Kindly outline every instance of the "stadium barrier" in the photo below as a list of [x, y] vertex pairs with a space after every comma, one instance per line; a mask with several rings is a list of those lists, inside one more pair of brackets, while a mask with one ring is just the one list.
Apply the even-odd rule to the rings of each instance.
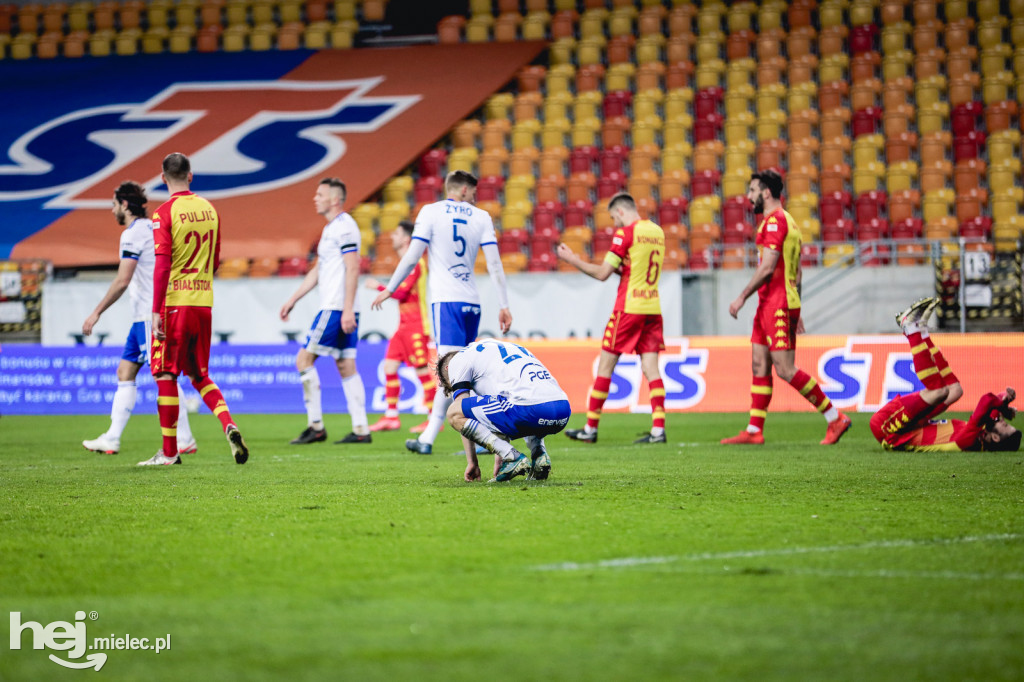
[[[121, 346], [92, 346], [52, 347], [12, 344], [0, 351], [0, 412], [7, 415], [107, 414], [115, 388]], [[898, 335], [871, 336], [801, 336], [796, 364], [817, 376], [826, 394], [842, 409], [870, 413], [895, 395], [920, 389], [906, 340]], [[670, 337], [661, 361], [666, 391], [666, 408], [671, 412], [745, 412], [749, 409], [750, 347], [746, 337]], [[303, 412], [302, 388], [293, 363], [298, 342], [272, 345], [214, 345], [210, 369], [236, 414]], [[933, 335], [966, 390], [957, 407], [969, 411], [982, 393], [1012, 386], [1024, 389], [1024, 334]], [[584, 411], [599, 351], [599, 340], [553, 341], [528, 340], [524, 342], [551, 371], [569, 395], [574, 412]], [[610, 411], [650, 412], [649, 400], [636, 356], [624, 356], [616, 369], [605, 410]], [[367, 391], [368, 410], [376, 413], [384, 410], [383, 362], [385, 342], [360, 341], [358, 365]], [[324, 409], [328, 415], [346, 411], [338, 375], [321, 359]], [[810, 406], [793, 390], [777, 381], [770, 410], [811, 412]], [[401, 410], [421, 411], [421, 387], [412, 370], [402, 367]], [[155, 414], [156, 391], [151, 375], [141, 372], [137, 413]]]

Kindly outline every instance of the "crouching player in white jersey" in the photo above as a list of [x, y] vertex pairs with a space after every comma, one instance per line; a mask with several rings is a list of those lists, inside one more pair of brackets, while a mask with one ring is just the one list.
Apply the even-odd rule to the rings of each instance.
[[[428, 294], [438, 357], [471, 344], [476, 340], [481, 317], [480, 296], [475, 283], [474, 269], [478, 251], [483, 251], [500, 306], [498, 318], [501, 334], [508, 333], [512, 323], [505, 278], [493, 223], [488, 213], [474, 206], [477, 178], [464, 170], [450, 172], [445, 181], [446, 199], [423, 207], [417, 217], [410, 245], [385, 288], [371, 305], [378, 310], [412, 271], [425, 251], [428, 255]], [[428, 425], [419, 438], [406, 440], [406, 448], [416, 454], [431, 455], [433, 442], [442, 428], [450, 403], [450, 399], [435, 399]]]
[[[568, 397], [548, 370], [525, 348], [519, 345], [490, 339], [442, 355], [437, 364], [438, 384], [453, 401], [447, 411], [447, 421], [468, 440], [465, 444], [468, 465], [464, 477], [466, 481], [480, 480], [481, 475], [474, 443], [495, 454], [494, 478], [500, 482], [525, 474], [529, 480], [545, 480], [550, 473], [551, 463], [543, 439], [564, 429], [571, 414]], [[530, 451], [530, 460], [508, 442], [522, 437]]]
[[[107, 454], [118, 454], [120, 447], [120, 439], [136, 404], [137, 392], [136, 378], [142, 366], [147, 363], [150, 346], [155, 255], [154, 250], [153, 224], [146, 216], [147, 199], [142, 185], [126, 180], [114, 192], [112, 212], [119, 225], [127, 225], [120, 238], [118, 271], [107, 292], [84, 322], [82, 328], [83, 335], [90, 336], [101, 315], [127, 291], [131, 307], [132, 322], [117, 371], [118, 384], [112, 402], [110, 428], [95, 439], [81, 442], [86, 449]], [[185, 398], [179, 385], [179, 407], [177, 429], [178, 454], [192, 454], [198, 450], [189, 425]]]

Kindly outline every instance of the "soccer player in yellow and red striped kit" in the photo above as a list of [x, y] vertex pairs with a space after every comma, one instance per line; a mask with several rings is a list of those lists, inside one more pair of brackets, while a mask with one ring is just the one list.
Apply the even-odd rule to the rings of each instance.
[[[369, 428], [371, 432], [400, 430], [398, 405], [401, 389], [398, 369], [403, 362], [415, 369], [422, 386], [427, 414], [431, 412], [436, 391], [436, 382], [428, 364], [430, 338], [424, 327], [426, 315], [426, 259], [422, 257], [411, 273], [390, 296], [399, 302], [399, 326], [389, 342], [384, 361], [386, 411], [384, 416]], [[391, 234], [392, 243], [400, 259], [404, 255], [409, 246], [414, 228], [413, 222], [402, 220]], [[386, 286], [369, 277], [365, 283], [366, 287], [379, 292], [385, 290]], [[411, 432], [419, 433], [426, 429], [428, 422], [412, 427]]]
[[752, 343], [752, 379], [750, 419], [747, 428], [736, 436], [720, 440], [722, 444], [764, 444], [763, 429], [773, 389], [772, 370], [793, 387], [825, 417], [828, 423], [826, 435], [820, 444], [829, 445], [837, 443], [851, 425], [850, 418], [836, 409], [820, 387], [816, 379], [795, 365], [796, 335], [800, 326], [801, 236], [793, 218], [782, 206], [783, 181], [778, 172], [770, 169], [753, 174], [749, 183], [747, 197], [755, 213], [764, 215], [755, 237], [760, 260], [754, 275], [738, 297], [730, 304], [729, 313], [735, 318], [747, 299], [757, 291], [759, 301], [753, 324]]
[[915, 372], [925, 388], [921, 391], [896, 397], [874, 414], [870, 422], [871, 432], [886, 450], [911, 451], [1018, 451], [1021, 443], [1021, 432], [1007, 422], [1017, 415], [1011, 404], [1016, 392], [1010, 387], [1000, 394], [988, 393], [982, 396], [969, 420], [933, 420], [961, 397], [964, 391], [940, 350], [931, 339], [927, 327], [927, 320], [939, 300], [925, 297], [898, 315], [897, 320], [911, 348]]
[[189, 188], [193, 178], [189, 159], [181, 153], [171, 153], [162, 163], [162, 177], [171, 195], [170, 199], [159, 207], [153, 216], [155, 251], [151, 369], [158, 388], [158, 414], [163, 440], [162, 448], [150, 459], [139, 463], [140, 466], [181, 464], [176, 443], [179, 398], [176, 377], [184, 372], [207, 406], [221, 422], [236, 463], [243, 464], [248, 460], [248, 449], [219, 388], [208, 375], [209, 358], [212, 332], [213, 275], [219, 264], [220, 242], [220, 221], [217, 212], [209, 201], [191, 192]]
[[659, 368], [659, 353], [665, 349], [659, 291], [659, 285], [665, 249], [664, 233], [660, 226], [649, 220], [641, 219], [634, 198], [626, 193], [618, 193], [609, 200], [609, 210], [616, 228], [611, 248], [601, 264], [585, 262], [564, 244], [559, 244], [556, 252], [559, 257], [591, 277], [604, 282], [615, 271], [621, 276], [613, 312], [605, 330], [596, 378], [588, 399], [587, 423], [583, 429], [565, 430], [570, 439], [593, 443], [597, 441], [597, 430], [602, 408], [609, 391], [613, 371], [622, 353], [635, 353], [640, 356], [642, 372], [648, 381], [652, 411], [652, 429], [633, 443], [665, 443], [665, 391]]

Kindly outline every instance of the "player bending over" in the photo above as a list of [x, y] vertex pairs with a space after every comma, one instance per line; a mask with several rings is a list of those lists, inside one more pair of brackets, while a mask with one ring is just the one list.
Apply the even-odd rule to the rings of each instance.
[[1021, 432], [1007, 422], [1016, 416], [1016, 410], [1010, 404], [1016, 396], [1013, 387], [1000, 394], [988, 393], [982, 396], [969, 420], [931, 420], [957, 401], [964, 391], [939, 349], [930, 339], [926, 322], [938, 302], [937, 298], [926, 298], [917, 302], [896, 317], [910, 345], [916, 374], [925, 386], [924, 390], [894, 398], [873, 416], [870, 423], [872, 433], [885, 449], [907, 451], [1018, 451], [1021, 443]]
[[[568, 398], [549, 371], [526, 349], [520, 345], [494, 340], [485, 340], [445, 354], [438, 361], [436, 369], [439, 387], [453, 401], [445, 414], [448, 423], [470, 441], [495, 454], [494, 480], [501, 482], [525, 474], [528, 480], [545, 480], [550, 473], [551, 463], [543, 439], [564, 429], [571, 414]], [[468, 464], [464, 476], [466, 481], [480, 480], [481, 474], [474, 445], [464, 442]], [[531, 455], [529, 460], [508, 442], [523, 437]]]

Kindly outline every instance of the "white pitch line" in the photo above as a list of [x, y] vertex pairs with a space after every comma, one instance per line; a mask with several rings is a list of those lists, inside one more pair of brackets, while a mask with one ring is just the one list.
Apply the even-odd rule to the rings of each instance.
[[819, 554], [878, 549], [948, 545], [1018, 540], [1024, 537], [1020, 534], [1010, 533], [952, 538], [885, 540], [852, 545], [836, 545], [812, 547], [800, 547], [692, 554], [679, 556], [628, 557], [581, 563], [567, 562], [534, 566], [529, 570], [544, 571], [571, 571], [625, 568], [681, 562], [692, 562], [812, 554]]

